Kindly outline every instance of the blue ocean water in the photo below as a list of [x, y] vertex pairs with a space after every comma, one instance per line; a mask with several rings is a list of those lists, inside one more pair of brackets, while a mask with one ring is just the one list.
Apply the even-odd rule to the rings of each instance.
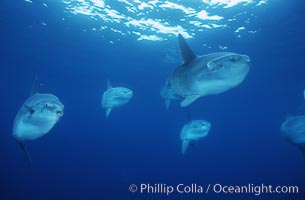
[[[141, 0], [160, 12], [137, 9], [132, 17], [138, 16], [138, 26], [126, 25], [128, 21], [109, 11], [112, 21], [104, 16], [79, 14], [84, 12], [73, 13], [79, 3], [88, 1], [56, 1], [52, 0], [38, 1], [20, 1], [1, 0], [0, 5], [1, 46], [0, 51], [1, 110], [0, 171], [0, 199], [6, 200], [25, 199], [37, 200], [60, 199], [245, 199], [269, 199], [300, 200], [305, 199], [305, 162], [297, 148], [287, 142], [280, 133], [280, 124], [304, 103], [303, 92], [305, 88], [305, 30], [304, 23], [305, 3], [301, 1], [282, 1], [268, 0], [264, 5], [256, 6], [260, 1], [247, 5], [240, 4], [227, 8], [222, 5], [208, 5], [209, 16], [221, 16], [231, 20], [210, 22], [211, 27], [184, 25], [195, 12], [191, 9], [182, 13], [177, 9], [169, 13], [157, 3]], [[200, 98], [186, 109], [180, 108], [179, 101], [174, 101], [167, 111], [159, 91], [168, 76], [181, 61], [177, 37], [180, 29], [193, 49], [198, 55], [220, 51], [231, 51], [249, 55], [252, 65], [246, 80], [236, 88], [222, 94]], [[13, 121], [18, 110], [30, 93], [32, 83], [37, 73], [40, 92], [56, 94], [65, 106], [64, 116], [48, 135], [26, 144], [33, 161], [30, 166], [12, 136]], [[145, 194], [129, 192], [130, 184], [163, 184], [176, 186], [181, 183], [187, 185], [194, 183], [204, 186], [217, 184], [237, 186], [248, 185], [299, 186], [299, 194], [219, 194], [212, 192], [201, 194]], [[208, 136], [197, 143], [182, 157], [181, 152], [180, 130], [188, 120], [188, 112], [196, 119], [211, 121], [212, 127]], [[108, 78], [114, 86], [124, 86], [133, 90], [134, 95], [128, 104], [113, 111], [107, 121], [101, 106], [101, 98], [107, 84]], [[101, 9], [94, 8], [99, 13], [116, 8], [127, 17], [124, 1], [91, 1], [100, 3]], [[205, 8], [204, 1], [171, 1], [188, 8]], [[214, 23], [224, 25], [217, 29]], [[126, 1], [132, 4], [138, 1]], [[167, 26], [162, 27], [157, 22]]]

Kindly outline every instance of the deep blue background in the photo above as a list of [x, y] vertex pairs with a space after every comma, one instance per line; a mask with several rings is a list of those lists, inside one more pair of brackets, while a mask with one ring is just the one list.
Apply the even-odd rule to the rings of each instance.
[[[268, 7], [259, 9], [256, 23], [261, 29], [254, 37], [236, 39], [231, 32], [222, 30], [196, 36], [188, 41], [197, 54], [210, 53], [200, 45], [206, 42], [213, 45], [219, 42], [230, 45], [230, 50], [249, 55], [252, 61], [251, 70], [245, 82], [233, 90], [219, 95], [202, 98], [194, 103], [188, 108], [194, 119], [204, 119], [212, 123], [210, 134], [187, 152], [185, 156], [180, 155], [181, 142], [178, 134], [187, 120], [185, 109], [179, 108], [178, 102], [174, 102], [169, 110], [165, 109], [159, 91], [169, 73], [174, 69], [175, 64], [163, 63], [164, 52], [170, 42], [178, 49], [176, 38], [169, 35], [169, 42], [138, 42], [135, 38], [123, 39], [119, 44], [111, 44], [95, 33], [82, 31], [80, 27], [86, 21], [69, 21], [69, 27], [60, 19], [66, 15], [62, 4], [49, 1], [47, 10], [40, 4], [30, 4], [20, 1], [1, 0], [0, 5], [0, 88], [2, 92], [0, 111], [0, 200], [23, 199], [40, 200], [57, 199], [207, 199], [305, 199], [305, 162], [298, 150], [283, 139], [279, 130], [280, 125], [287, 115], [294, 112], [302, 103], [302, 93], [305, 87], [305, 31], [304, 22], [305, 4], [300, 1], [270, 1]], [[35, 74], [39, 75], [40, 92], [52, 93], [58, 96], [65, 106], [65, 115], [48, 135], [27, 144], [34, 163], [29, 166], [11, 135], [13, 121], [17, 111], [29, 94]], [[128, 186], [133, 183], [162, 183], [171, 184], [184, 183], [189, 184], [194, 182], [202, 185], [218, 183], [225, 185], [270, 184], [275, 185], [299, 185], [300, 195], [264, 195], [257, 197], [250, 195], [182, 195], [167, 197], [160, 195], [142, 195], [129, 193]], [[107, 121], [100, 104], [102, 93], [106, 88], [107, 77], [111, 80], [113, 86], [125, 86], [134, 90], [134, 96], [128, 105], [113, 111]], [[48, 26], [38, 26], [42, 21], [47, 21]], [[105, 32], [105, 38], [113, 36]]]

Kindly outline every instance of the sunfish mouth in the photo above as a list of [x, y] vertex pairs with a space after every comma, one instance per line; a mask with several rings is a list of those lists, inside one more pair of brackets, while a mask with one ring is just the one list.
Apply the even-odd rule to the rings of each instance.
[[64, 112], [60, 110], [55, 113], [59, 116], [63, 116], [64, 114]]
[[249, 56], [245, 55], [240, 55], [243, 60], [247, 63], [250, 64], [251, 62], [251, 60]]

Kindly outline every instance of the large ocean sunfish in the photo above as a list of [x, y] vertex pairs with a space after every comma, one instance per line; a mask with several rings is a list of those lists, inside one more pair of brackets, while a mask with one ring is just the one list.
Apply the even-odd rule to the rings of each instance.
[[37, 78], [33, 85], [32, 94], [23, 104], [19, 110], [15, 118], [13, 126], [13, 136], [17, 141], [26, 155], [28, 160], [31, 161], [31, 159], [24, 145], [24, 141], [34, 140], [46, 134], [50, 131], [63, 115], [64, 106], [57, 97], [51, 94], [43, 94], [37, 93]]
[[211, 124], [208, 122], [204, 120], [193, 120], [188, 123], [184, 125], [180, 133], [180, 138], [182, 141], [182, 154], [184, 154], [190, 143], [190, 142], [195, 141], [207, 136], [211, 127]]
[[133, 96], [133, 92], [129, 89], [124, 87], [112, 87], [110, 82], [108, 79], [107, 90], [103, 93], [102, 100], [102, 108], [106, 110], [106, 119], [109, 116], [113, 108], [119, 107], [124, 105], [127, 104], [132, 97]]
[[204, 96], [218, 94], [226, 91], [239, 85], [244, 80], [250, 69], [250, 59], [248, 56], [230, 52], [220, 52], [208, 54], [200, 56], [195, 55], [183, 37], [180, 33], [178, 36], [181, 54], [184, 60], [183, 64], [177, 67], [169, 77], [167, 84], [167, 88], [171, 88], [176, 95], [184, 98], [180, 105], [185, 108], [197, 99]]

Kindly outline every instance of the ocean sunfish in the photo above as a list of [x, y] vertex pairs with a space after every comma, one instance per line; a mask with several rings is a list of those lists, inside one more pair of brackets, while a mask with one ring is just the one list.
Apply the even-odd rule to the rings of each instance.
[[297, 116], [293, 116], [289, 117], [282, 123], [281, 127], [281, 131], [286, 139], [291, 143], [298, 147], [301, 151], [303, 153], [304, 159], [305, 157], [305, 115], [301, 115]]
[[130, 89], [123, 87], [112, 87], [110, 82], [108, 79], [107, 90], [103, 93], [102, 100], [102, 108], [106, 110], [106, 119], [109, 116], [112, 109], [118, 107], [122, 106], [129, 102], [133, 95], [133, 93]]
[[33, 83], [32, 95], [27, 99], [19, 110], [15, 118], [13, 128], [13, 136], [17, 141], [26, 155], [28, 160], [31, 161], [31, 159], [24, 145], [24, 141], [34, 140], [40, 137], [46, 135], [50, 131], [63, 115], [64, 106], [57, 97], [51, 94], [43, 94], [37, 93], [37, 79]]
[[185, 154], [185, 152], [187, 148], [191, 141], [199, 140], [200, 139], [208, 135], [211, 125], [210, 123], [204, 120], [193, 120], [186, 124], [185, 124], [180, 133], [180, 138], [182, 141], [182, 154]]
[[250, 59], [248, 56], [230, 52], [220, 52], [208, 54], [200, 56], [195, 55], [183, 37], [180, 33], [178, 36], [181, 54], [184, 60], [184, 63], [176, 68], [168, 78], [167, 87], [172, 89], [173, 93], [184, 98], [180, 105], [186, 107], [200, 97], [222, 93], [241, 84], [250, 70]]

